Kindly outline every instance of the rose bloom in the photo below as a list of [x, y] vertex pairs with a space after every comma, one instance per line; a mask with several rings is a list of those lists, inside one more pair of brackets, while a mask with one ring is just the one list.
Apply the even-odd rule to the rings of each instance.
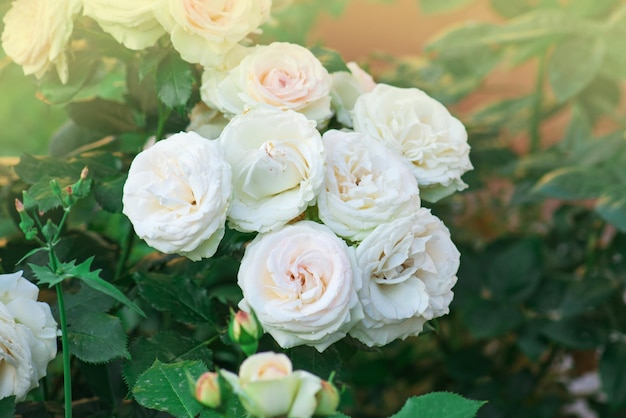
[[307, 206], [314, 203], [317, 194], [323, 185], [324, 175], [324, 150], [321, 136], [314, 126], [314, 122], [308, 120], [301, 114], [291, 111], [283, 111], [273, 108], [257, 108], [232, 119], [218, 139], [225, 151], [225, 159], [231, 164], [233, 171], [233, 199], [228, 215], [229, 225], [238, 230], [246, 232], [266, 232], [280, 227], [301, 214]]
[[53, 318], [48, 304], [37, 301], [38, 293], [38, 288], [22, 276], [22, 271], [11, 274], [0, 274], [0, 399], [15, 395], [18, 400], [22, 400], [30, 390], [38, 386], [39, 380], [46, 375], [48, 363], [55, 358], [57, 351], [57, 324]]
[[269, 352], [255, 353], [242, 362], [238, 376], [225, 370], [220, 372], [233, 388], [234, 393], [238, 395], [243, 407], [254, 417], [281, 417], [308, 418], [314, 415], [317, 405], [317, 395], [322, 389], [322, 382], [320, 378], [308, 372], [301, 370], [293, 371], [291, 362], [285, 354]]
[[332, 82], [331, 87], [332, 107], [336, 115], [337, 121], [347, 127], [352, 127], [353, 125], [351, 113], [354, 107], [356, 101], [360, 95], [371, 91], [375, 88], [376, 84], [372, 77], [354, 62], [347, 62], [350, 72], [342, 71], [335, 72], [331, 74], [331, 78]]
[[460, 254], [451, 240], [449, 232], [445, 225], [427, 209], [422, 208], [411, 217], [399, 219], [380, 226], [358, 245], [356, 252], [357, 261], [363, 269], [363, 286], [358, 292], [364, 311], [365, 318], [351, 330], [350, 334], [369, 346], [382, 346], [398, 338], [403, 339], [420, 333], [426, 321], [447, 314], [453, 297], [452, 288], [457, 280], [456, 274], [459, 267]]
[[249, 49], [238, 65], [226, 72], [213, 69], [205, 69], [201, 90], [202, 100], [210, 106], [218, 109], [225, 113], [234, 115], [243, 113], [245, 110], [258, 104], [267, 104], [285, 110], [292, 110], [302, 113], [310, 119], [322, 123], [326, 121], [332, 116], [330, 91], [331, 81], [330, 75], [317, 58], [306, 48], [296, 44], [277, 42], [268, 45], [257, 46]]
[[83, 13], [96, 21], [104, 31], [110, 34], [119, 42], [128, 48], [134, 50], [140, 50], [154, 45], [165, 32], [163, 28], [155, 18], [153, 8], [154, 0], [83, 0]]
[[238, 283], [244, 295], [239, 307], [245, 311], [254, 310], [265, 331], [271, 334], [281, 347], [287, 348], [302, 344], [313, 346], [321, 352], [333, 343], [344, 337], [356, 321], [362, 318], [362, 311], [355, 292], [361, 287], [361, 273], [355, 260], [353, 250], [325, 226], [311, 221], [302, 221], [273, 232], [258, 235], [247, 247], [238, 272]]
[[123, 213], [130, 219], [138, 236], [146, 241], [152, 247], [164, 253], [175, 253], [183, 255], [194, 261], [213, 256], [216, 251], [225, 229], [225, 220], [232, 190], [230, 165], [224, 160], [222, 150], [218, 143], [204, 138], [193, 132], [186, 133], [181, 132], [159, 142], [138, 154], [131, 164], [123, 193]]
[[319, 218], [338, 235], [352, 241], [361, 241], [379, 225], [400, 217], [408, 216], [420, 208], [419, 190], [408, 163], [402, 158], [368, 135], [360, 133], [331, 130], [324, 134], [323, 139], [326, 150], [326, 161], [327, 165], [325, 185], [318, 197]]
[[413, 173], [419, 184], [422, 198], [428, 201], [435, 201], [467, 186], [461, 179], [462, 174], [473, 168], [469, 158], [469, 147], [465, 128], [460, 121], [451, 115], [443, 105], [417, 88], [399, 88], [379, 83], [373, 91], [363, 94], [357, 99], [353, 111], [354, 131], [368, 133], [403, 156], [412, 163]]
[[68, 69], [65, 49], [73, 30], [73, 19], [81, 10], [81, 0], [59, 0], [55, 1], [43, 0], [15, 0], [3, 19], [5, 26], [2, 35], [2, 47], [8, 56], [16, 63], [22, 66], [25, 75], [34, 74], [36, 78], [41, 78], [51, 66], [55, 66], [61, 83], [66, 83], [68, 79]]
[[269, 18], [269, 12], [271, 5], [271, 0], [239, 0], [235, 1], [213, 0], [155, 0], [154, 5], [154, 12], [156, 17], [169, 34], [173, 46], [185, 61], [209, 66], [217, 64], [223, 55], [254, 31]]

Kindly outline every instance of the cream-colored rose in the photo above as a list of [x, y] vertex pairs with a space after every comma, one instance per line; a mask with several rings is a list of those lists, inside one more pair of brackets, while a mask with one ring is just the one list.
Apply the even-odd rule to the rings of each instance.
[[15, 395], [18, 400], [23, 399], [30, 390], [38, 386], [39, 380], [46, 375], [48, 363], [57, 355], [57, 325], [52, 315], [48, 304], [37, 301], [38, 293], [38, 288], [23, 277], [21, 272], [0, 275], [0, 399], [6, 397]]
[[189, 115], [190, 122], [185, 131], [193, 131], [205, 138], [210, 139], [217, 139], [220, 135], [228, 121], [219, 111], [210, 108], [202, 102], [198, 102], [192, 109]]
[[237, 115], [259, 104], [266, 104], [284, 110], [292, 110], [302, 113], [310, 119], [322, 124], [332, 116], [330, 91], [331, 83], [330, 75], [320, 62], [308, 49], [296, 44], [277, 42], [268, 45], [257, 46], [249, 49], [247, 54], [238, 65], [226, 72], [213, 69], [205, 69], [201, 90], [202, 100], [210, 106], [218, 109], [227, 114]]
[[357, 247], [356, 256], [359, 264], [363, 269], [363, 286], [359, 292], [359, 297], [363, 306], [365, 318], [351, 330], [350, 334], [369, 346], [382, 346], [396, 339], [404, 339], [409, 336], [419, 335], [426, 321], [447, 314], [453, 297], [452, 287], [456, 284], [460, 255], [450, 238], [449, 231], [441, 221], [430, 213], [428, 209], [422, 208], [412, 217], [400, 219], [380, 226]]
[[255, 354], [247, 358], [241, 365], [238, 376], [228, 371], [221, 372], [239, 397], [244, 407], [254, 417], [272, 417], [309, 418], [315, 413], [318, 402], [317, 394], [322, 390], [322, 382], [320, 378], [310, 373], [300, 370], [293, 371], [291, 362], [286, 355], [269, 352]]
[[460, 121], [451, 115], [443, 105], [422, 91], [415, 88], [399, 88], [379, 83], [373, 91], [362, 95], [357, 99], [353, 112], [354, 131], [368, 133], [403, 156], [412, 163], [413, 173], [417, 180], [424, 200], [435, 201], [467, 186], [461, 179], [462, 174], [473, 168], [469, 158], [469, 147], [465, 128]]
[[312, 123], [301, 114], [291, 111], [284, 111], [274, 108], [258, 108], [234, 118], [223, 131], [219, 140], [225, 152], [225, 159], [231, 164], [233, 171], [233, 198], [228, 217], [229, 225], [241, 231], [250, 232], [254, 231], [265, 232], [279, 228], [302, 213], [308, 205], [313, 204], [324, 180], [324, 150], [321, 136]]
[[140, 50], [155, 45], [156, 41], [166, 32], [156, 19], [153, 10], [154, 0], [83, 0], [83, 14], [95, 20], [103, 30], [111, 35], [119, 42], [128, 48], [134, 50]]
[[73, 20], [80, 11], [81, 7], [81, 0], [59, 0], [55, 1], [43, 0], [15, 0], [3, 19], [5, 26], [2, 35], [2, 47], [8, 56], [16, 63], [22, 66], [25, 75], [33, 74], [40, 79], [48, 70], [52, 66], [56, 67], [59, 78], [65, 84], [69, 76], [65, 50], [73, 29]]
[[360, 133], [331, 130], [324, 134], [323, 139], [326, 152], [326, 165], [325, 186], [320, 193], [317, 201], [320, 219], [338, 235], [352, 241], [361, 241], [379, 225], [401, 217], [409, 216], [420, 208], [419, 190], [408, 163], [402, 158], [368, 135]]
[[271, 0], [171, 0], [155, 0], [154, 5], [155, 16], [170, 35], [172, 45], [180, 54], [185, 61], [210, 66], [217, 64], [223, 55], [254, 31], [269, 18], [268, 12], [271, 5]]
[[243, 299], [239, 305], [242, 310], [254, 310], [265, 331], [271, 334], [281, 347], [286, 348], [298, 345], [310, 345], [321, 351], [345, 336], [355, 322], [362, 318], [362, 310], [355, 293], [361, 286], [361, 273], [354, 258], [353, 249], [349, 247], [326, 226], [309, 221], [301, 221], [270, 233], [258, 235], [247, 247], [238, 272], [238, 283], [243, 293]]
[[332, 107], [336, 115], [337, 121], [347, 127], [353, 126], [351, 113], [354, 107], [356, 101], [360, 95], [371, 91], [375, 88], [376, 84], [372, 77], [354, 62], [347, 63], [350, 72], [342, 71], [335, 72], [331, 74], [331, 78], [332, 82], [331, 87]]
[[164, 253], [178, 253], [194, 261], [213, 256], [224, 233], [226, 215], [232, 190], [230, 167], [223, 157], [222, 149], [216, 141], [207, 140], [194, 132], [185, 133], [181, 132], [159, 142], [138, 154], [132, 162], [123, 191], [123, 213], [130, 219], [138, 236], [152, 247]]

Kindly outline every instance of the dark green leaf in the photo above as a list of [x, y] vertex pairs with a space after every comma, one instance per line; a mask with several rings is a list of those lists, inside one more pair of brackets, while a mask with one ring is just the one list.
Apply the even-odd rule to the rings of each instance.
[[478, 338], [490, 338], [501, 335], [518, 327], [522, 324], [524, 319], [520, 307], [509, 303], [498, 302], [489, 300], [478, 299], [469, 307], [463, 310], [461, 315], [471, 334]]
[[128, 386], [132, 388], [140, 375], [144, 372], [157, 360], [165, 363], [169, 363], [181, 360], [199, 360], [208, 368], [212, 368], [212, 354], [207, 345], [173, 332], [160, 332], [150, 338], [139, 338], [132, 343], [130, 349], [132, 360], [125, 363], [124, 368], [124, 377]]
[[606, 343], [609, 335], [609, 329], [606, 319], [595, 319], [583, 317], [573, 317], [564, 320], [551, 322], [546, 325], [543, 330], [543, 334], [548, 338], [568, 348], [577, 349], [594, 349]]
[[194, 82], [189, 64], [181, 59], [178, 55], [172, 54], [163, 59], [158, 66], [156, 79], [157, 93], [159, 98], [163, 104], [170, 108], [178, 108], [184, 106], [191, 96], [193, 83]]
[[65, 292], [64, 296], [66, 312], [70, 313], [71, 311], [75, 310], [77, 316], [85, 312], [90, 311], [106, 313], [115, 305], [115, 299], [96, 290], [88, 286], [81, 285], [79, 290], [73, 293]]
[[122, 201], [123, 189], [127, 176], [128, 175], [121, 175], [121, 176], [111, 179], [104, 180], [96, 183], [94, 187], [94, 196], [99, 205], [105, 210], [112, 213], [121, 213], [123, 208]]
[[433, 392], [417, 397], [410, 397], [400, 411], [390, 418], [470, 418], [474, 417], [478, 411], [486, 402], [467, 399], [457, 394], [446, 392]]
[[622, 232], [626, 232], [626, 184], [620, 184], [605, 189], [596, 203], [596, 211], [603, 219], [617, 228]]
[[135, 279], [139, 287], [140, 295], [156, 309], [162, 311], [170, 311], [175, 319], [183, 322], [192, 323], [204, 323], [213, 321], [212, 314], [212, 300], [208, 297], [208, 293], [206, 288], [199, 285], [191, 279], [183, 277], [173, 277], [169, 275], [162, 275], [153, 274], [149, 275], [136, 275]]
[[603, 392], [606, 394], [609, 402], [613, 407], [618, 408], [626, 406], [626, 343], [622, 341], [618, 341], [607, 345], [600, 360], [599, 369]]
[[534, 192], [545, 196], [563, 199], [582, 199], [597, 198], [600, 194], [602, 190], [612, 180], [606, 177], [603, 172], [595, 168], [576, 166], [578, 167], [567, 167], [558, 169], [551, 172], [542, 177], [533, 189]]
[[[551, 56], [548, 65], [548, 77], [554, 93], [557, 99], [561, 101], [565, 101], [579, 93], [591, 82], [598, 72], [603, 62], [605, 51], [605, 45], [601, 38], [591, 38], [575, 37], [566, 39], [559, 43]], [[583, 61], [586, 65], [580, 65]]]
[[39, 86], [39, 93], [44, 101], [54, 104], [64, 104], [70, 101], [78, 94], [89, 78], [93, 75], [96, 63], [92, 54], [77, 54], [75, 59], [70, 62], [69, 71], [69, 77], [67, 83], [63, 84], [60, 80], [56, 71], [48, 71], [41, 80]]
[[15, 396], [8, 396], [0, 400], [0, 418], [9, 418], [15, 416]]
[[186, 373], [188, 372], [193, 376], [198, 376], [206, 371], [206, 366], [201, 361], [185, 361], [172, 364], [164, 364], [157, 359], [152, 366], [140, 376], [132, 390], [134, 396], [138, 403], [148, 408], [170, 413], [176, 417], [195, 417], [203, 407], [195, 399], [190, 390]]
[[86, 362], [93, 363], [101, 363], [109, 361], [116, 358], [129, 358], [129, 353], [126, 346], [127, 342], [126, 334], [119, 318], [99, 312], [77, 312], [74, 310], [68, 313], [68, 335], [71, 353]]
[[82, 171], [86, 165], [89, 169], [89, 178], [101, 178], [119, 174], [121, 167], [121, 163], [120, 159], [109, 152], [94, 152], [89, 154], [70, 158], [36, 157], [26, 154], [22, 155], [18, 164], [15, 168], [16, 174], [27, 183], [31, 184], [46, 181], [49, 188], [49, 179], [56, 179], [71, 184], [78, 180]]
[[107, 135], [117, 134], [130, 131], [134, 131], [138, 129], [137, 124], [133, 116], [133, 110], [127, 105], [114, 101], [97, 98], [79, 102], [70, 103], [67, 108], [70, 116], [77, 125], [87, 127]]
[[419, 3], [423, 12], [427, 14], [432, 14], [448, 12], [462, 7], [474, 2], [476, 0], [419, 0]]
[[499, 301], [508, 301], [520, 302], [531, 296], [541, 279], [542, 265], [540, 246], [540, 242], [532, 239], [528, 239], [515, 242], [511, 245], [503, 247], [499, 244], [495, 244], [497, 249], [489, 258], [491, 259], [487, 272], [486, 283], [494, 298]]
[[319, 60], [328, 72], [330, 73], [342, 71], [348, 72], [350, 71], [342, 57], [340, 53], [334, 50], [322, 47], [317, 46], [309, 49]]
[[567, 287], [563, 297], [559, 311], [563, 318], [566, 318], [584, 312], [597, 306], [603, 303], [617, 288], [616, 284], [603, 277], [591, 277], [581, 281], [576, 281], [572, 283]]
[[29, 262], [29, 266], [33, 272], [39, 284], [48, 284], [49, 287], [52, 287], [58, 283], [62, 282], [66, 277], [62, 274], [57, 274], [51, 271], [49, 267], [45, 266], [41, 266], [30, 263]]

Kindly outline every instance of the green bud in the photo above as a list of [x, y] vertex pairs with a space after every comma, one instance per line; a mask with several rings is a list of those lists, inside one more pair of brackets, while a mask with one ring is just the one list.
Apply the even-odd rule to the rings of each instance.
[[221, 393], [218, 374], [214, 372], [205, 372], [197, 379], [195, 387], [195, 398], [203, 405], [210, 408], [216, 408], [220, 406], [221, 402]]
[[336, 415], [340, 400], [340, 396], [339, 392], [335, 386], [331, 383], [327, 381], [322, 381], [322, 387], [316, 394], [317, 406], [314, 415], [327, 416]]

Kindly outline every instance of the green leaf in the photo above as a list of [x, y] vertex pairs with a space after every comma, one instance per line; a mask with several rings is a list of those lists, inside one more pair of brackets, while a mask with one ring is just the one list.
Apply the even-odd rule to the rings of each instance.
[[564, 320], [547, 323], [543, 330], [543, 334], [548, 338], [568, 348], [575, 349], [594, 349], [606, 343], [609, 336], [609, 328], [606, 319], [598, 318], [589, 318], [577, 316], [569, 318]]
[[448, 12], [462, 7], [474, 2], [476, 0], [418, 0], [422, 11], [427, 14], [432, 14]]
[[112, 284], [99, 277], [100, 269], [91, 272], [91, 264], [94, 257], [91, 257], [75, 267], [73, 263], [64, 263], [63, 268], [67, 277], [74, 277], [79, 279], [89, 286], [115, 299], [128, 307], [140, 315], [145, 318], [146, 316], [144, 312], [116, 287]]
[[15, 417], [15, 396], [9, 396], [0, 400], [0, 417], [4, 418]]
[[506, 18], [513, 18], [530, 11], [534, 5], [531, 0], [491, 0], [490, 3], [492, 8], [498, 13], [502, 16]]
[[421, 396], [409, 398], [400, 411], [390, 418], [470, 418], [474, 417], [478, 411], [486, 402], [467, 399], [459, 395], [448, 392], [433, 392]]
[[310, 48], [310, 50], [318, 59], [329, 73], [337, 72], [341, 71], [350, 72], [350, 71], [342, 57], [338, 51], [318, 46], [314, 47]]
[[61, 282], [66, 278], [63, 274], [57, 274], [51, 271], [49, 267], [45, 266], [40, 266], [35, 264], [29, 263], [29, 266], [33, 272], [39, 284], [48, 284], [49, 287], [52, 287]]
[[[593, 79], [597, 74], [603, 62], [605, 53], [605, 44], [601, 38], [573, 37], [561, 41], [556, 47], [548, 62], [548, 78], [556, 98], [562, 102], [574, 96], [582, 91]], [[584, 66], [580, 64], [584, 62]]]
[[157, 69], [156, 83], [158, 96], [162, 103], [168, 107], [173, 109], [185, 106], [191, 95], [194, 80], [192, 74], [189, 64], [181, 59], [178, 55], [171, 54], [161, 61]]
[[94, 363], [101, 363], [109, 361], [116, 358], [129, 358], [130, 356], [126, 346], [127, 342], [127, 337], [119, 318], [99, 312], [77, 312], [77, 310], [73, 310], [68, 313], [68, 336], [70, 344], [70, 349], [73, 354], [85, 362]]
[[605, 277], [591, 277], [580, 281], [576, 281], [572, 283], [567, 287], [560, 305], [559, 311], [563, 318], [579, 314], [602, 304], [605, 300], [609, 298], [617, 288], [616, 284]]
[[46, 102], [54, 104], [64, 104], [72, 100], [80, 91], [92, 75], [97, 64], [94, 59], [93, 54], [82, 54], [78, 53], [70, 63], [69, 68], [69, 75], [67, 83], [63, 84], [60, 80], [56, 71], [48, 71], [42, 78], [39, 84], [39, 96]]
[[546, 196], [561, 199], [584, 199], [597, 198], [600, 194], [603, 188], [610, 183], [611, 179], [606, 177], [601, 170], [591, 167], [577, 166], [575, 167], [565, 167], [550, 172], [543, 176], [535, 186], [533, 192]]
[[71, 103], [67, 107], [68, 112], [73, 121], [78, 125], [95, 130], [106, 135], [110, 135], [139, 130], [131, 107], [125, 104], [110, 100], [106, 100], [101, 98], [94, 98], [94, 99]]
[[197, 360], [202, 361], [206, 368], [211, 368], [213, 363], [212, 358], [212, 353], [206, 344], [170, 331], [163, 331], [149, 338], [140, 337], [132, 343], [130, 348], [130, 352], [132, 360], [125, 363], [123, 368], [124, 378], [128, 386], [132, 388], [135, 384], [139, 376], [144, 372], [157, 360], [165, 363], [169, 363], [182, 360]]
[[489, 257], [491, 261], [487, 271], [486, 283], [494, 298], [499, 301], [511, 301], [520, 302], [531, 296], [541, 280], [542, 266], [540, 242], [532, 239], [517, 241], [508, 246], [496, 245], [497, 250]]
[[72, 293], [66, 292], [64, 293], [65, 311], [73, 315], [75, 314], [70, 311], [76, 311], [76, 315], [89, 311], [104, 313], [108, 312], [115, 305], [115, 299], [83, 284], [79, 284], [80, 287], [78, 291]]
[[43, 157], [36, 157], [26, 154], [22, 155], [18, 164], [14, 169], [17, 175], [27, 183], [32, 184], [39, 182], [46, 181], [49, 189], [49, 179], [56, 179], [73, 183], [79, 178], [82, 170], [86, 165], [89, 169], [89, 178], [102, 178], [119, 174], [120, 169], [122, 168], [120, 159], [109, 152], [93, 152], [88, 155], [84, 155], [79, 157], [65, 158]]
[[524, 320], [520, 307], [509, 303], [499, 302], [489, 300], [479, 299], [463, 311], [462, 317], [472, 335], [477, 338], [492, 338], [513, 330], [521, 325]]
[[609, 404], [615, 408], [620, 408], [626, 406], [626, 343], [622, 341], [618, 341], [607, 345], [602, 355], [599, 366], [600, 377], [602, 384], [602, 390], [607, 396]]
[[176, 417], [194, 417], [201, 411], [202, 407], [194, 398], [189, 388], [186, 372], [188, 372], [193, 376], [198, 376], [206, 371], [206, 366], [198, 361], [185, 361], [172, 364], [164, 364], [157, 359], [152, 366], [138, 378], [136, 385], [132, 389], [133, 394], [138, 403], [148, 408], [170, 413]]
[[115, 178], [96, 182], [94, 188], [94, 196], [99, 205], [106, 211], [112, 213], [121, 213], [123, 208], [122, 199], [123, 191], [123, 187], [127, 178], [127, 174]]
[[170, 311], [174, 318], [182, 322], [191, 323], [199, 323], [214, 322], [212, 315], [213, 310], [212, 306], [213, 304], [206, 288], [200, 285], [189, 278], [155, 274], [145, 275], [134, 275], [135, 280], [138, 285], [141, 296], [156, 309], [160, 311]]
[[595, 210], [603, 219], [614, 226], [622, 232], [626, 232], [626, 185], [622, 183], [605, 189], [599, 199], [597, 200]]

